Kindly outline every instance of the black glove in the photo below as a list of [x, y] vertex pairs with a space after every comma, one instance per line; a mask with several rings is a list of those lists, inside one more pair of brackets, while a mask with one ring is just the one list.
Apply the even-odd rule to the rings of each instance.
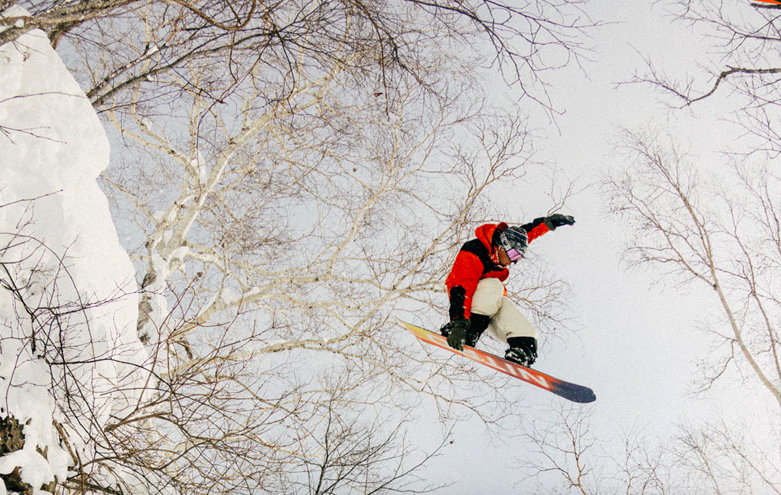
[[554, 230], [558, 227], [565, 225], [573, 225], [575, 222], [574, 218], [571, 216], [559, 214], [555, 214], [544, 218], [544, 222], [550, 230]]
[[441, 333], [447, 337], [447, 341], [449, 346], [462, 352], [467, 335], [467, 333], [471, 327], [470, 321], [464, 318], [460, 318], [452, 321], [444, 326]]

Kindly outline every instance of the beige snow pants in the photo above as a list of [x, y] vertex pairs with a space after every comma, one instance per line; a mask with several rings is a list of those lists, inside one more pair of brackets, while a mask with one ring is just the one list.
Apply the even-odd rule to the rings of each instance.
[[505, 288], [501, 281], [495, 278], [486, 278], [479, 282], [472, 298], [471, 312], [491, 317], [490, 323], [488, 327], [495, 336], [505, 343], [509, 337], [532, 337], [537, 339], [537, 329], [520, 311], [516, 305], [505, 295]]

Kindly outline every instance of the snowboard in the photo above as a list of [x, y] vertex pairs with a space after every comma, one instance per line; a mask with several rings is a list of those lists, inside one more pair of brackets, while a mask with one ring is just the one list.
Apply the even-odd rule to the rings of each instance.
[[468, 358], [479, 363], [553, 393], [571, 401], [581, 403], [589, 403], [596, 400], [595, 394], [590, 388], [559, 379], [538, 371], [518, 364], [484, 351], [465, 345], [463, 351], [459, 351], [449, 346], [445, 337], [441, 335], [404, 321], [400, 321], [402, 325], [421, 341], [441, 348]]

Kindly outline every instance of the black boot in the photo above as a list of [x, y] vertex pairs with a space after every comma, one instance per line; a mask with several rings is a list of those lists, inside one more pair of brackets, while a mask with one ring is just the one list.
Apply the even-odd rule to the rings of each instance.
[[531, 366], [535, 361], [537, 357], [537, 343], [535, 338], [531, 337], [512, 337], [508, 339], [509, 348], [505, 354], [505, 359], [509, 360], [526, 367]]
[[466, 345], [474, 347], [482, 334], [485, 330], [490, 322], [491, 317], [484, 315], [472, 313], [470, 317], [471, 327], [466, 336]]

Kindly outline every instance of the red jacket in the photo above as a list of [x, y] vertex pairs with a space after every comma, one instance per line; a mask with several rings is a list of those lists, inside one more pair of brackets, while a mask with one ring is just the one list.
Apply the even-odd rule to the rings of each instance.
[[[450, 300], [450, 320], [470, 317], [471, 313], [472, 297], [479, 281], [486, 278], [496, 278], [502, 281], [506, 280], [510, 271], [498, 264], [498, 251], [493, 238], [498, 232], [502, 232], [509, 227], [506, 223], [502, 222], [498, 224], [485, 224], [478, 227], [475, 231], [476, 238], [464, 243], [445, 282]], [[532, 222], [513, 229], [523, 228], [527, 233], [529, 242], [546, 233], [550, 230], [544, 222], [544, 218], [538, 218]]]

